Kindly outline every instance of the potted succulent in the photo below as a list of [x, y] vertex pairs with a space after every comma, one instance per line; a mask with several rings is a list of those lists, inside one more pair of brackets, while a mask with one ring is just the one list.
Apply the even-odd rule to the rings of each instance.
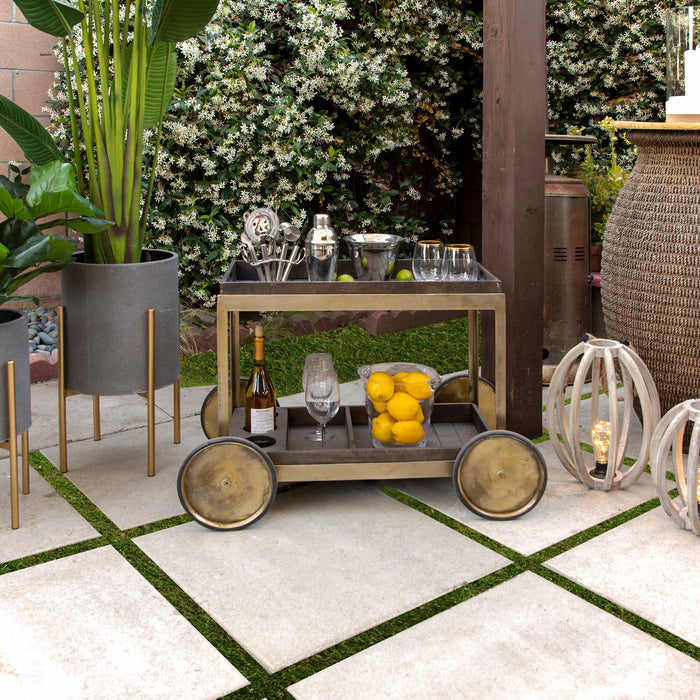
[[[155, 146], [153, 162], [157, 163], [162, 119], [170, 103], [176, 80], [175, 43], [195, 36], [205, 27], [218, 7], [218, 0], [156, 0], [149, 6], [139, 0], [116, 3], [111, 0], [78, 0], [78, 7], [59, 0], [15, 0], [30, 25], [60, 39], [68, 85], [70, 128], [79, 191], [101, 208], [112, 224], [103, 231], [84, 236], [84, 251], [62, 275], [62, 302], [65, 308], [65, 368], [67, 389], [90, 394], [121, 394], [145, 391], [147, 382], [145, 315], [150, 308], [156, 310], [155, 388], [173, 383], [179, 377], [177, 257], [170, 252], [143, 250], [155, 172], [145, 172], [143, 157], [145, 133], [152, 129]], [[0, 124], [19, 144], [29, 161], [39, 164], [64, 156], [49, 133], [25, 111], [0, 95]]]
[[37, 303], [33, 297], [17, 294], [20, 287], [41, 274], [60, 270], [70, 264], [77, 241], [68, 237], [44, 231], [59, 226], [85, 233], [103, 231], [111, 222], [104, 220], [102, 211], [77, 193], [76, 177], [72, 164], [54, 161], [32, 169], [28, 185], [21, 182], [21, 174], [13, 181], [0, 175], [0, 211], [5, 218], [0, 223], [0, 356], [2, 363], [0, 370], [0, 441], [9, 438], [6, 361], [15, 361], [15, 375], [18, 433], [24, 433], [31, 424], [29, 362], [27, 319], [23, 312], [3, 307], [8, 301], [30, 299]]

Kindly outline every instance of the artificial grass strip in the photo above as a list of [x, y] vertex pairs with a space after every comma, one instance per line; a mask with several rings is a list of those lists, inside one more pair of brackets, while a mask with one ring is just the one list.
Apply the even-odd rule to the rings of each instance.
[[62, 497], [103, 536], [110, 537], [118, 536], [122, 531], [86, 496], [55, 466], [40, 452], [32, 452], [30, 456], [30, 463], [34, 468], [56, 491]]
[[281, 670], [274, 674], [282, 686], [287, 687], [373, 646], [476, 596], [518, 575], [523, 570], [518, 565], [511, 564], [412, 609], [331, 647], [291, 666]]
[[695, 660], [700, 662], [700, 647], [695, 645], [618, 604], [613, 602], [574, 582], [554, 571], [544, 566], [533, 566], [532, 571], [549, 581], [556, 584], [579, 597], [660, 641], [689, 656]]
[[439, 522], [508, 559], [516, 563], [522, 563], [525, 557], [504, 545], [459, 521], [452, 518], [411, 496], [392, 487], [386, 486], [381, 489], [385, 494], [404, 504], [409, 506]]

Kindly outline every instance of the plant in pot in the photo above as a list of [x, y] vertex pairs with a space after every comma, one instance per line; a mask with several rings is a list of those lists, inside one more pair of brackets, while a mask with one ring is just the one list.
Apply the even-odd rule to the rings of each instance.
[[[146, 316], [152, 308], [155, 314], [155, 388], [171, 384], [179, 379], [177, 256], [165, 251], [143, 250], [155, 172], [145, 172], [143, 157], [145, 136], [150, 132], [155, 140], [153, 163], [158, 163], [161, 122], [172, 98], [176, 77], [175, 43], [196, 36], [209, 21], [218, 7], [218, 0], [156, 0], [152, 4], [134, 0], [117, 3], [112, 0], [78, 0], [77, 7], [58, 0], [16, 0], [28, 23], [60, 40], [68, 86], [70, 129], [79, 190], [104, 211], [106, 218], [114, 222], [103, 231], [84, 236], [84, 250], [62, 274], [62, 302], [65, 309], [64, 348], [66, 389], [86, 394], [115, 395], [147, 391], [148, 378]], [[16, 140], [29, 160], [39, 164], [63, 155], [52, 137], [36, 120], [12, 102], [0, 96], [0, 124]]]
[[[5, 217], [0, 223], [0, 359], [0, 441], [12, 439], [28, 430], [31, 424], [30, 379], [27, 318], [23, 312], [2, 306], [10, 301], [29, 300], [38, 303], [37, 298], [16, 293], [20, 287], [41, 274], [58, 271], [70, 264], [77, 243], [76, 239], [45, 231], [59, 226], [83, 233], [103, 231], [111, 222], [104, 220], [102, 211], [77, 193], [76, 177], [72, 164], [52, 160], [45, 165], [31, 169], [28, 186], [21, 181], [21, 172], [13, 182], [0, 174], [0, 212]], [[10, 377], [7, 369], [11, 360], [15, 364], [12, 380], [14, 390], [10, 391]], [[15, 420], [14, 431], [10, 426], [10, 402], [14, 409]], [[18, 526], [15, 500], [13, 496], [13, 528]]]

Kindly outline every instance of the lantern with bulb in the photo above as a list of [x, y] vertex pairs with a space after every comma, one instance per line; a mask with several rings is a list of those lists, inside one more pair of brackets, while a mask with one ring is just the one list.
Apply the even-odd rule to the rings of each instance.
[[[566, 354], [555, 370], [548, 388], [545, 421], [554, 450], [562, 464], [573, 476], [592, 489], [607, 490], [628, 487], [638, 479], [647, 463], [651, 445], [651, 436], [660, 416], [659, 397], [652, 377], [643, 361], [625, 342], [584, 336], [584, 340]], [[624, 457], [634, 457], [630, 442], [630, 432], [634, 410], [635, 396], [638, 403], [642, 430], [642, 437], [636, 459], [632, 464]], [[583, 398], [590, 378], [591, 421], [583, 421], [581, 413]], [[594, 451], [594, 464], [584, 454], [580, 443], [587, 441], [581, 436], [582, 429], [587, 431]], [[570, 402], [566, 401], [566, 392], [569, 378], [575, 370]]]
[[[694, 399], [679, 404], [666, 413], [655, 430], [652, 441], [650, 464], [656, 492], [665, 511], [681, 528], [690, 530], [700, 537], [700, 400]], [[674, 476], [678, 490], [677, 499], [671, 499], [666, 481], [666, 473], [670, 468]], [[683, 452], [684, 438], [690, 434], [687, 454]]]

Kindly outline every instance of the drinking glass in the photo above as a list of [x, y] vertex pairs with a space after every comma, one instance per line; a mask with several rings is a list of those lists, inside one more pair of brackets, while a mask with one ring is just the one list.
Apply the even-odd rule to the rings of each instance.
[[[337, 374], [332, 370], [320, 368], [316, 368], [308, 375], [305, 392], [305, 400], [307, 409], [311, 417], [320, 424], [321, 432], [321, 444], [326, 440], [326, 424], [337, 414], [340, 404], [340, 392]], [[311, 440], [317, 440], [313, 433], [304, 437]], [[328, 435], [328, 439], [332, 439], [334, 435], [332, 433]]]
[[438, 281], [444, 279], [444, 245], [441, 241], [435, 240], [425, 240], [416, 242], [414, 249], [412, 266], [414, 278], [420, 281]]
[[478, 279], [478, 267], [473, 246], [468, 244], [448, 244], [445, 249], [445, 261], [446, 279], [453, 281], [474, 281]]
[[[309, 375], [317, 373], [322, 369], [334, 370], [333, 360], [331, 355], [327, 353], [311, 353], [306, 356], [302, 378], [302, 385], [305, 393]], [[321, 441], [322, 437], [321, 427], [319, 425], [314, 432], [305, 436], [307, 440], [316, 441]]]

